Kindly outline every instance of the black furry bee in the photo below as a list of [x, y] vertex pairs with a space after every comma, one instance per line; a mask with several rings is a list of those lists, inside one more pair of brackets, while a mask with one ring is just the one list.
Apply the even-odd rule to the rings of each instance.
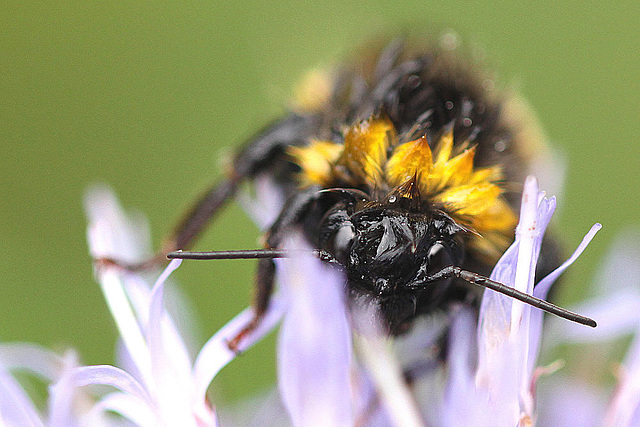
[[[265, 235], [266, 249], [245, 256], [259, 258], [254, 306], [258, 322], [268, 306], [276, 270], [273, 260], [286, 232], [300, 228], [312, 246], [318, 249], [324, 260], [341, 266], [347, 275], [347, 290], [352, 300], [365, 299], [376, 302], [391, 335], [405, 333], [416, 316], [444, 307], [457, 300], [477, 305], [477, 294], [467, 282], [490, 287], [581, 323], [591, 324], [582, 318], [486, 279], [494, 262], [513, 240], [519, 197], [518, 190], [505, 191], [510, 183], [521, 183], [528, 171], [528, 155], [537, 145], [515, 106], [516, 100], [495, 89], [491, 79], [453, 51], [437, 47], [410, 47], [405, 41], [396, 41], [346, 66], [324, 73], [312, 73], [293, 110], [257, 133], [235, 157], [227, 177], [208, 190], [180, 224], [164, 248], [164, 253], [189, 247], [209, 219], [235, 194], [242, 182], [268, 173], [288, 199], [281, 213]], [[552, 250], [546, 248], [542, 268], [548, 270], [557, 263]], [[224, 252], [218, 258], [242, 257]], [[187, 257], [174, 252], [173, 257]]]

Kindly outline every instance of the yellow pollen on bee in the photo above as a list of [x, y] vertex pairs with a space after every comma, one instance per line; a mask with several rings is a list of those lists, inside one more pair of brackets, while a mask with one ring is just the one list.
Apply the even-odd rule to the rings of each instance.
[[338, 162], [342, 165], [356, 178], [366, 183], [374, 185], [381, 182], [384, 177], [384, 167], [387, 157], [387, 149], [392, 141], [397, 138], [394, 126], [388, 118], [371, 118], [347, 129], [344, 139], [344, 150]]
[[[411, 180], [417, 187], [420, 198], [444, 208], [457, 221], [477, 233], [470, 240], [470, 244], [483, 254], [491, 258], [498, 257], [510, 242], [518, 218], [502, 196], [503, 189], [498, 184], [502, 179], [502, 169], [499, 165], [476, 169], [473, 164], [477, 147], [463, 142], [454, 146], [453, 131], [449, 130], [443, 134], [432, 149], [426, 136], [400, 144], [393, 124], [385, 117], [373, 117], [347, 129], [344, 133], [344, 144], [325, 141], [312, 141], [307, 147], [291, 147], [288, 152], [301, 168], [300, 181], [302, 186], [318, 185], [323, 186], [340, 185], [367, 186], [371, 188], [399, 188]], [[394, 147], [390, 154], [389, 147]]]
[[330, 71], [323, 69], [316, 69], [309, 72], [296, 87], [294, 93], [294, 105], [298, 110], [307, 111], [316, 111], [325, 106], [330, 98], [334, 80]]
[[432, 153], [426, 137], [422, 137], [417, 140], [408, 142], [400, 145], [395, 149], [392, 155], [387, 162], [385, 170], [387, 179], [391, 185], [397, 186], [409, 180], [415, 175], [423, 177], [428, 177], [433, 165], [432, 157]]
[[301, 186], [307, 187], [313, 185], [319, 185], [324, 186], [329, 185], [332, 179], [332, 168], [335, 163], [342, 154], [344, 145], [326, 141], [313, 141], [306, 147], [289, 147], [288, 154], [292, 157], [294, 162], [299, 165], [302, 171], [300, 175]]

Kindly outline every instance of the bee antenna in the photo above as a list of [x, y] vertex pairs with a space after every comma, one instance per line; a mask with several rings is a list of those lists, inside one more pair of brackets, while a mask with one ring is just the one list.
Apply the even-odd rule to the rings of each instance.
[[[209, 251], [200, 252], [190, 251], [176, 251], [168, 253], [166, 257], [170, 259], [208, 260], [248, 259], [279, 258], [287, 258], [293, 255], [294, 251], [279, 249], [256, 249], [254, 250]], [[294, 253], [309, 253], [316, 256], [325, 261], [332, 262], [337, 262], [330, 254], [322, 250], [315, 250], [307, 251], [301, 250]]]
[[469, 283], [490, 289], [518, 300], [529, 305], [568, 320], [591, 327], [596, 327], [597, 323], [592, 319], [570, 311], [543, 300], [504, 284], [490, 279], [477, 273], [467, 271], [455, 266], [448, 266], [421, 281], [413, 286], [416, 288], [422, 288], [430, 282], [453, 277], [459, 278]]
[[282, 258], [290, 256], [289, 251], [278, 249], [258, 249], [254, 250], [244, 250], [222, 251], [205, 251], [201, 252], [191, 251], [178, 251], [170, 252], [165, 256], [169, 259], [209, 260], [238, 259], [250, 259], [273, 258]]

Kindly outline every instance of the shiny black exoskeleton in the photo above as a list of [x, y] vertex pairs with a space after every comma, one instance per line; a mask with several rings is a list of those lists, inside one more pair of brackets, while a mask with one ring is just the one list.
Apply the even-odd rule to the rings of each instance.
[[347, 275], [349, 289], [354, 300], [365, 298], [378, 303], [390, 332], [396, 334], [403, 332], [409, 327], [411, 321], [417, 314], [430, 312], [445, 298], [452, 278], [448, 278], [425, 284], [426, 277], [450, 265], [463, 265], [464, 252], [459, 233], [465, 231], [443, 212], [415, 213], [394, 206], [397, 202], [386, 205], [363, 209], [337, 225], [336, 233], [331, 237], [329, 250], [339, 254], [346, 254], [343, 260]]

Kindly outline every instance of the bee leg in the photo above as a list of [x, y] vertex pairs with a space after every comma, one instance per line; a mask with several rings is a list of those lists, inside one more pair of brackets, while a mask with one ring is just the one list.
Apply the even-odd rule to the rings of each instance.
[[130, 271], [139, 271], [161, 266], [167, 262], [166, 254], [175, 250], [187, 248], [196, 238], [215, 214], [236, 192], [244, 177], [239, 176], [221, 182], [207, 190], [197, 201], [178, 224], [171, 236], [165, 240], [161, 250], [151, 257], [140, 262], [134, 263], [124, 262], [116, 258], [104, 257], [94, 259], [94, 265], [98, 268], [114, 267]]
[[174, 229], [171, 235], [164, 242], [160, 251], [153, 257], [136, 264], [129, 264], [121, 262], [116, 259], [106, 258], [95, 260], [97, 266], [116, 266], [130, 271], [159, 266], [166, 262], [165, 254], [180, 249], [188, 249], [195, 241], [209, 222], [228, 200], [234, 197], [240, 185], [246, 180], [251, 179], [258, 174], [269, 170], [283, 155], [285, 147], [298, 144], [312, 134], [316, 121], [315, 117], [292, 114], [285, 118], [273, 123], [262, 130], [243, 147], [234, 158], [231, 169], [226, 178], [205, 191]]
[[275, 264], [272, 259], [260, 259], [258, 265], [255, 284], [255, 292], [253, 302], [254, 316], [248, 324], [234, 337], [227, 343], [229, 349], [237, 353], [239, 352], [239, 346], [243, 339], [257, 328], [265, 314], [269, 305], [273, 291], [275, 274]]
[[227, 201], [234, 196], [238, 188], [244, 177], [238, 176], [221, 182], [206, 191], [187, 212], [175, 228], [169, 238], [165, 240], [160, 253], [162, 255], [175, 250], [188, 248], [194, 242], [206, 225]]
[[[268, 308], [273, 292], [276, 268], [273, 259], [263, 258], [258, 261], [255, 284], [255, 291], [253, 301], [254, 316], [250, 322], [234, 337], [227, 344], [229, 349], [237, 353], [242, 340], [259, 325]], [[288, 200], [286, 206], [267, 234], [267, 246], [273, 248], [279, 246], [285, 234], [306, 220], [312, 210], [314, 204], [323, 194], [314, 189], [309, 189], [294, 195]]]
[[241, 183], [267, 170], [283, 156], [285, 147], [299, 143], [300, 138], [305, 139], [306, 133], [310, 133], [313, 126], [313, 118], [293, 114], [276, 122], [262, 130], [241, 149], [234, 158], [231, 170], [227, 174], [228, 178], [209, 189], [203, 195], [188, 212], [178, 224], [170, 238], [165, 241], [162, 252], [165, 253], [180, 249], [186, 249], [193, 244], [206, 225], [225, 203], [235, 195]]

